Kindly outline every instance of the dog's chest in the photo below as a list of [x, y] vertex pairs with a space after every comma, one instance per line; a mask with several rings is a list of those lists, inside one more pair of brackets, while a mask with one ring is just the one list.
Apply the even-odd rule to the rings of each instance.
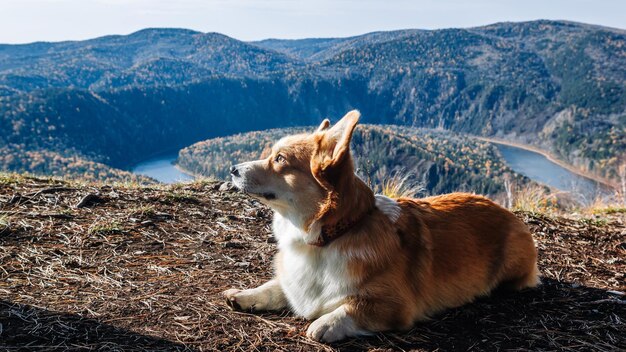
[[312, 319], [329, 312], [341, 305], [344, 299], [355, 292], [355, 286], [348, 272], [346, 256], [331, 248], [317, 248], [296, 240], [302, 236], [298, 229], [284, 219], [274, 219], [274, 230], [279, 242], [281, 260], [279, 264], [279, 282], [294, 312], [307, 318]]

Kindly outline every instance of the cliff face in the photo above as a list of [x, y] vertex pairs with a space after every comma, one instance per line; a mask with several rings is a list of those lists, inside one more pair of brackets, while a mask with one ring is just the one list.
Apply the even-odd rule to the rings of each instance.
[[270, 231], [270, 211], [244, 195], [230, 191], [219, 191], [220, 183], [202, 182], [172, 186], [120, 187], [49, 180], [1, 174], [0, 182], [0, 349], [28, 348], [78, 350], [118, 349], [128, 351], [163, 350], [301, 350], [406, 349], [431, 350], [516, 348], [529, 349], [598, 349], [617, 350], [626, 344], [622, 331], [626, 312], [623, 293], [609, 291], [624, 291], [625, 245], [623, 215], [583, 219], [571, 219], [524, 213], [517, 213], [531, 228], [539, 249], [540, 268], [544, 283], [540, 288], [517, 293], [500, 292], [471, 304], [448, 311], [403, 333], [392, 333], [326, 346], [307, 340], [302, 334], [308, 323], [287, 313], [254, 315], [229, 311], [218, 293], [227, 288], [246, 288], [258, 285], [272, 276], [271, 259], [276, 250]]

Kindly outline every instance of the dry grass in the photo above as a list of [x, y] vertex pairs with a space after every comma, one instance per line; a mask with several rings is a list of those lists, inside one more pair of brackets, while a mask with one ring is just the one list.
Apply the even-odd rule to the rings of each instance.
[[617, 205], [615, 206], [609, 206], [598, 208], [594, 208], [590, 211], [595, 214], [626, 214], [626, 206]]
[[394, 198], [407, 197], [414, 197], [425, 190], [420, 184], [413, 181], [409, 178], [409, 174], [404, 174], [406, 175], [401, 177], [402, 173], [398, 172], [391, 176], [384, 179], [380, 188], [380, 193], [388, 197]]
[[513, 194], [513, 210], [530, 212], [534, 213], [553, 214], [559, 210], [559, 205], [557, 195], [553, 193], [546, 187], [535, 184], [527, 184]]
[[581, 195], [574, 191], [570, 192], [561, 191], [554, 189], [535, 183], [531, 183], [521, 186], [514, 184], [510, 186], [510, 193], [504, 192], [497, 197], [501, 204], [505, 205], [513, 210], [531, 212], [541, 214], [564, 215], [574, 212], [590, 215], [617, 214], [622, 214], [626, 213], [626, 199], [622, 193], [618, 190], [613, 190], [613, 194], [609, 189], [605, 189], [601, 194], [597, 194], [594, 199], [581, 199]]
[[5, 233], [8, 233], [10, 225], [10, 220], [8, 216], [3, 214], [0, 214], [0, 236]]
[[626, 214], [626, 200], [623, 195], [617, 192], [612, 196], [596, 197], [592, 203], [588, 206], [583, 209], [585, 213], [590, 214], [595, 214], [599, 215], [606, 214]]
[[[544, 276], [544, 285], [537, 289], [516, 293], [500, 292], [465, 306], [448, 311], [403, 333], [388, 333], [328, 346], [308, 340], [303, 334], [308, 323], [287, 313], [254, 315], [229, 311], [218, 293], [230, 287], [246, 288], [258, 285], [271, 276], [271, 261], [276, 248], [270, 233], [270, 212], [255, 201], [235, 193], [217, 191], [219, 183], [200, 182], [172, 187], [158, 186], [139, 188], [132, 186], [80, 185], [54, 180], [0, 178], [0, 214], [8, 229], [0, 233], [0, 350], [104, 350], [127, 351], [184, 350], [213, 351], [424, 350], [581, 350], [614, 351], [626, 348], [626, 301], [620, 292], [625, 291], [626, 253], [626, 228], [622, 214], [580, 220], [546, 216], [525, 212], [517, 213], [532, 228], [540, 253], [540, 268]], [[104, 202], [81, 208], [74, 207], [86, 194], [99, 194]]]

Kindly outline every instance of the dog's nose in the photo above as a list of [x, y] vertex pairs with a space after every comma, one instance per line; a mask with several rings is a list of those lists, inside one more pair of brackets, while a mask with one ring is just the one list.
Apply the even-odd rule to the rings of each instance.
[[230, 171], [230, 173], [232, 176], [239, 177], [239, 172], [236, 166], [231, 166]]

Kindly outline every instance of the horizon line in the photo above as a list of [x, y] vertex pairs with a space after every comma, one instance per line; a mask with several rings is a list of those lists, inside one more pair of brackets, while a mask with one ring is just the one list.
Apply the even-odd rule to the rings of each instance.
[[68, 39], [55, 41], [39, 40], [27, 42], [15, 43], [0, 43], [3, 46], [16, 46], [38, 44], [52, 44], [89, 41], [109, 37], [121, 37], [130, 36], [137, 33], [148, 30], [173, 30], [190, 31], [199, 34], [219, 34], [241, 42], [250, 43], [265, 41], [269, 40], [290, 41], [313, 39], [346, 39], [353, 38], [375, 33], [380, 33], [404, 31], [426, 31], [424, 32], [457, 29], [462, 30], [482, 28], [500, 24], [518, 24], [538, 22], [558, 22], [597, 27], [610, 30], [626, 32], [626, 28], [613, 27], [604, 25], [561, 19], [554, 19], [540, 18], [538, 19], [519, 21], [499, 21], [476, 26], [458, 27], [422, 28], [404, 28], [377, 30], [353, 35], [343, 36], [315, 36], [295, 38], [290, 38], [270, 37], [252, 40], [243, 40], [222, 32], [210, 31], [203, 31], [185, 27], [146, 27], [135, 30], [128, 33], [113, 33], [81, 39]]

